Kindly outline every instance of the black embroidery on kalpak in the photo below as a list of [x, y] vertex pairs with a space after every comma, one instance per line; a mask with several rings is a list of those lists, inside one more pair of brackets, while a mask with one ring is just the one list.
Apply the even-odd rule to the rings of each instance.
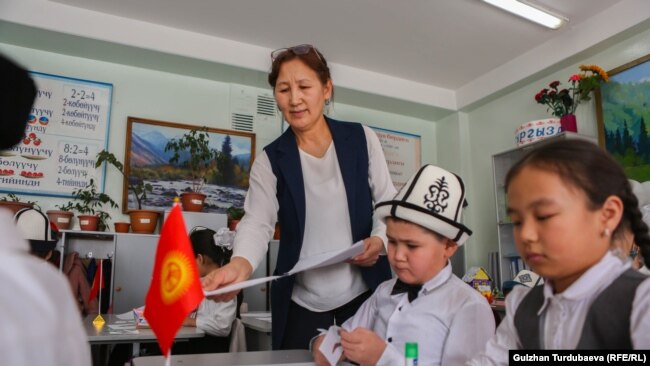
[[450, 196], [448, 189], [448, 185], [444, 176], [436, 180], [435, 184], [434, 184], [429, 187], [429, 193], [424, 196], [424, 202], [425, 207], [436, 213], [440, 213], [444, 212], [448, 205], [447, 201]]

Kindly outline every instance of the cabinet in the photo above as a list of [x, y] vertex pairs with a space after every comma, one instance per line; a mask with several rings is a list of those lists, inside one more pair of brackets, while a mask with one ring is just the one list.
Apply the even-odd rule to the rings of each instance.
[[73, 252], [79, 253], [80, 258], [109, 259], [113, 261], [110, 282], [111, 286], [110, 299], [114, 314], [124, 313], [144, 304], [144, 300], [150, 282], [159, 235], [133, 234], [123, 233], [62, 230], [58, 249], [63, 253], [60, 268], [62, 269], [64, 255]]
[[596, 137], [580, 135], [576, 133], [564, 132], [563, 133], [517, 148], [509, 150], [493, 155], [492, 159], [495, 194], [497, 225], [498, 249], [498, 263], [499, 269], [497, 275], [496, 282], [500, 288], [505, 281], [512, 280], [519, 270], [526, 268], [525, 264], [520, 257], [515, 247], [512, 224], [507, 214], [507, 195], [505, 189], [505, 179], [509, 169], [525, 155], [530, 151], [550, 142], [562, 139], [581, 139], [597, 143]]
[[[151, 279], [159, 235], [106, 232], [96, 232], [72, 230], [60, 230], [61, 237], [57, 248], [62, 254], [59, 266], [63, 269], [63, 259], [66, 254], [76, 251], [81, 258], [112, 259], [110, 302], [112, 305], [113, 313], [118, 314], [126, 312], [143, 305]], [[203, 226], [216, 230], [227, 225], [227, 217], [223, 214], [183, 212], [184, 221], [188, 232], [195, 226]]]

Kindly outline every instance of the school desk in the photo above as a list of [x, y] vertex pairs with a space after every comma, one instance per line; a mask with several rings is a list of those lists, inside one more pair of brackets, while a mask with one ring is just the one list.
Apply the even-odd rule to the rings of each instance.
[[[105, 319], [104, 325], [100, 327], [96, 327], [93, 323], [95, 316], [88, 316], [84, 318], [84, 325], [89, 343], [92, 345], [113, 344], [128, 343], [133, 345], [133, 355], [138, 357], [141, 343], [148, 343], [157, 341], [152, 329], [135, 329], [135, 322], [133, 319], [127, 320], [123, 320], [112, 314], [105, 314], [101, 316]], [[175, 340], [186, 340], [190, 338], [197, 338], [202, 337], [206, 334], [201, 330], [195, 327], [181, 327], [176, 335]]]
[[[191, 355], [172, 355], [171, 362], [171, 366], [185, 366], [189, 365], [198, 366], [230, 365], [235, 366], [314, 366], [313, 358], [310, 352], [306, 350], [284, 350], [280, 351], [262, 351], [252, 352], [230, 353], [199, 354]], [[161, 356], [136, 357], [132, 362], [134, 366], [157, 366], [164, 365], [164, 358]]]

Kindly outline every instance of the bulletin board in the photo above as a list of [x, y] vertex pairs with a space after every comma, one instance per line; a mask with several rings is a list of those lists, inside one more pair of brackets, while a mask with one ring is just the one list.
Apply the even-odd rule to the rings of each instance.
[[381, 144], [394, 186], [398, 190], [405, 185], [408, 180], [421, 166], [421, 140], [420, 136], [396, 131], [378, 128], [374, 127], [370, 127], [377, 135]]
[[107, 147], [111, 105], [112, 84], [77, 79], [35, 72], [30, 72], [37, 87], [37, 95], [29, 116], [25, 134], [22, 141], [11, 149], [0, 151], [0, 191], [5, 192], [50, 196], [69, 197], [75, 189], [83, 188], [93, 179], [103, 192], [105, 169], [95, 169], [96, 154]]

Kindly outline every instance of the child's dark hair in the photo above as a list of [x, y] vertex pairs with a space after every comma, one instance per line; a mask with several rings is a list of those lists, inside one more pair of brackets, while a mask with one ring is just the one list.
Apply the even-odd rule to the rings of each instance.
[[190, 238], [195, 256], [201, 254], [208, 257], [217, 265], [221, 267], [228, 263], [232, 255], [232, 250], [226, 248], [215, 244], [214, 236], [216, 232], [210, 229], [201, 227], [193, 228], [190, 234]]
[[622, 236], [625, 229], [629, 228], [634, 236], [634, 241], [640, 248], [646, 263], [650, 263], [650, 236], [648, 232], [648, 227], [642, 219], [642, 215], [638, 206], [638, 201], [622, 168], [608, 153], [591, 142], [572, 139], [574, 140], [561, 140], [548, 143], [530, 152], [510, 169], [506, 177], [505, 185], [507, 190], [510, 183], [525, 167], [530, 166], [543, 170], [557, 173], [564, 182], [584, 191], [587, 197], [589, 208], [593, 210], [600, 208], [608, 197], [614, 195], [619, 197], [623, 201], [624, 209], [621, 221], [614, 231], [613, 236]]

